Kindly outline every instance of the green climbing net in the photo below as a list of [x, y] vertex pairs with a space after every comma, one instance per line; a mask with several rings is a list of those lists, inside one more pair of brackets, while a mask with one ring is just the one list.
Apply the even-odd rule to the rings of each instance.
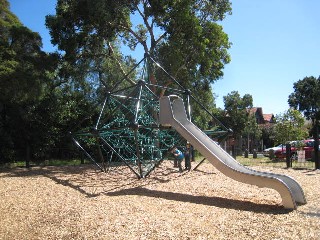
[[[144, 61], [144, 65], [140, 79], [133, 84], [122, 89], [118, 89], [108, 92], [101, 110], [99, 118], [95, 126], [73, 134], [73, 139], [77, 146], [85, 152], [86, 156], [98, 166], [103, 171], [107, 171], [112, 164], [121, 162], [128, 166], [139, 178], [146, 177], [166, 156], [169, 148], [173, 146], [185, 146], [186, 141], [172, 128], [159, 125], [159, 98], [152, 89], [162, 87], [153, 85], [149, 81], [149, 77], [147, 69], [148, 64]], [[168, 93], [176, 93], [180, 94], [189, 93], [183, 89], [174, 91], [166, 89]]]

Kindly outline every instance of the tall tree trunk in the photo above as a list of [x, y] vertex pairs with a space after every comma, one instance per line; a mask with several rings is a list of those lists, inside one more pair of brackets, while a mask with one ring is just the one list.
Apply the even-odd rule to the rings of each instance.
[[30, 146], [27, 140], [26, 147], [26, 168], [30, 168]]

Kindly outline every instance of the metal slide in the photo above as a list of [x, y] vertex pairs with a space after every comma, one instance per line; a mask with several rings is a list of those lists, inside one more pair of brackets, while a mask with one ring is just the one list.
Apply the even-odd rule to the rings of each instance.
[[183, 101], [180, 97], [174, 95], [162, 97], [160, 100], [160, 124], [167, 126], [171, 126], [188, 141], [221, 172], [225, 175], [237, 181], [262, 187], [271, 188], [277, 191], [281, 196], [284, 208], [289, 209], [296, 209], [297, 204], [305, 204], [306, 200], [302, 189], [298, 183], [291, 177], [285, 175], [256, 171], [248, 168], [242, 165], [237, 161], [216, 143], [191, 122], [187, 117]]

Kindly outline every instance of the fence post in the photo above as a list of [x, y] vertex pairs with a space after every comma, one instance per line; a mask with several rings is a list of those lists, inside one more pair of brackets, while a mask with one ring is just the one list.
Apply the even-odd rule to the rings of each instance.
[[248, 152], [249, 152], [247, 148], [244, 153], [244, 157], [247, 158], [248, 158]]
[[274, 150], [272, 149], [270, 150], [269, 151], [269, 159], [272, 160], [275, 158]]
[[292, 167], [291, 156], [291, 144], [287, 143], [286, 146], [286, 162], [287, 168], [288, 168]]
[[253, 158], [257, 158], [257, 150], [255, 148], [253, 151]]
[[234, 145], [232, 145], [232, 156], [235, 160], [236, 158], [236, 150]]

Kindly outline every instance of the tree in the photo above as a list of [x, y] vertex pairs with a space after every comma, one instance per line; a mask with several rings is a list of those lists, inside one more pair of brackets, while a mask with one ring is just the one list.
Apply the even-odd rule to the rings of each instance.
[[268, 123], [261, 127], [262, 135], [261, 137], [263, 141], [264, 146], [267, 148], [275, 146], [275, 121], [274, 119], [274, 123]]
[[[262, 134], [262, 130], [260, 129], [256, 119], [255, 115], [251, 114], [249, 114], [247, 123], [243, 131], [243, 136], [247, 138], [247, 148], [249, 152], [250, 150], [250, 141], [254, 143], [254, 145], [256, 144], [256, 140], [261, 139]], [[251, 146], [251, 148], [255, 147], [257, 146]]]
[[[230, 45], [227, 35], [218, 23], [224, 19], [227, 14], [231, 13], [231, 3], [227, 0], [210, 1], [170, 0], [159, 1], [149, 0], [98, 0], [94, 1], [84, 0], [57, 0], [56, 15], [50, 15], [46, 17], [46, 24], [49, 29], [52, 39], [52, 43], [58, 45], [59, 50], [63, 51], [64, 66], [62, 70], [61, 78], [65, 81], [74, 80], [78, 85], [85, 86], [89, 76], [95, 76], [94, 83], [102, 94], [114, 86], [129, 70], [133, 66], [135, 59], [122, 49], [124, 45], [133, 51], [140, 47], [155, 60], [161, 64], [184, 88], [194, 90], [197, 94], [197, 98], [212, 113], [214, 102], [210, 84], [223, 76], [223, 66], [231, 60], [227, 51]], [[151, 83], [173, 88], [177, 87], [172, 80], [163, 71], [156, 68], [153, 64], [149, 64], [149, 79]], [[195, 105], [192, 114], [196, 123], [203, 127], [209, 122], [205, 113], [200, 107]], [[155, 90], [159, 97], [165, 93], [167, 88]], [[135, 80], [134, 76], [124, 83], [120, 87]]]
[[237, 91], [232, 91], [232, 92], [228, 94], [229, 95], [223, 97], [225, 112], [224, 121], [226, 125], [227, 126], [233, 130], [233, 138], [238, 139], [242, 136], [243, 132], [249, 121], [249, 109], [252, 108], [253, 100], [251, 95], [249, 94], [245, 94], [242, 98], [240, 95]]
[[13, 159], [19, 156], [26, 156], [25, 153], [29, 153], [33, 149], [39, 149], [48, 142], [46, 140], [48, 131], [45, 116], [46, 116], [45, 107], [41, 103], [46, 97], [52, 83], [52, 74], [55, 70], [57, 63], [57, 57], [54, 53], [49, 55], [41, 51], [42, 41], [38, 33], [33, 32], [22, 25], [16, 16], [9, 11], [9, 3], [5, 0], [1, 0], [0, 34], [0, 89], [1, 93], [0, 98], [0, 158], [8, 160]]
[[[213, 128], [216, 124], [215, 120], [206, 112], [201, 108], [193, 101], [191, 101], [192, 109], [190, 110], [192, 110], [191, 114], [192, 120], [199, 128], [208, 130]], [[211, 90], [211, 87], [209, 91], [203, 91], [200, 86], [194, 86], [193, 91], [201, 95], [201, 96], [198, 95], [196, 96], [198, 100], [201, 99], [201, 103], [208, 111], [211, 115], [215, 116], [215, 110], [216, 112], [214, 101]]]
[[291, 141], [297, 140], [301, 140], [307, 137], [308, 133], [306, 129], [303, 128], [305, 121], [303, 117], [299, 111], [292, 109], [288, 109], [285, 113], [277, 115], [276, 116], [276, 123], [274, 127], [275, 140], [277, 144], [285, 143]]
[[312, 120], [313, 124], [313, 137], [315, 141], [315, 146], [314, 150], [315, 154], [315, 165], [316, 169], [320, 169], [320, 163], [318, 155], [319, 149], [319, 131], [320, 109], [320, 77], [316, 78], [312, 76], [311, 77], [307, 77], [294, 83], [294, 92], [289, 95], [288, 102], [291, 107], [298, 110], [303, 113], [307, 120]]
[[233, 131], [235, 136], [240, 136], [242, 133], [248, 121], [248, 115], [249, 117], [248, 109], [252, 108], [252, 101], [253, 103], [252, 96], [249, 94], [245, 94], [242, 98], [240, 95], [237, 91], [232, 91], [232, 92], [228, 94], [229, 95], [223, 97], [224, 105], [225, 109], [225, 113], [227, 117], [227, 124]]
[[[211, 90], [209, 85], [223, 75], [222, 69], [230, 60], [227, 50], [230, 46], [227, 35], [217, 22], [223, 20], [226, 14], [231, 13], [231, 3], [227, 0], [211, 1], [207, 0], [203, 1], [177, 0], [173, 1], [135, 0], [98, 0], [94, 1], [84, 0], [58, 0], [56, 10], [56, 15], [47, 16], [46, 23], [52, 37], [52, 42], [58, 45], [59, 49], [65, 51], [65, 60], [72, 66], [85, 63], [86, 68], [77, 69], [88, 69], [98, 65], [109, 58], [116, 59], [122, 63], [123, 56], [119, 54], [115, 55], [112, 46], [118, 46], [117, 43], [121, 43], [133, 50], [139, 46], [159, 63], [186, 88], [196, 88], [202, 92]], [[150, 81], [165, 86], [174, 85], [171, 79], [160, 71], [156, 72], [155, 68], [150, 64]], [[100, 72], [107, 70], [100, 68]], [[162, 95], [163, 91], [157, 94]]]

